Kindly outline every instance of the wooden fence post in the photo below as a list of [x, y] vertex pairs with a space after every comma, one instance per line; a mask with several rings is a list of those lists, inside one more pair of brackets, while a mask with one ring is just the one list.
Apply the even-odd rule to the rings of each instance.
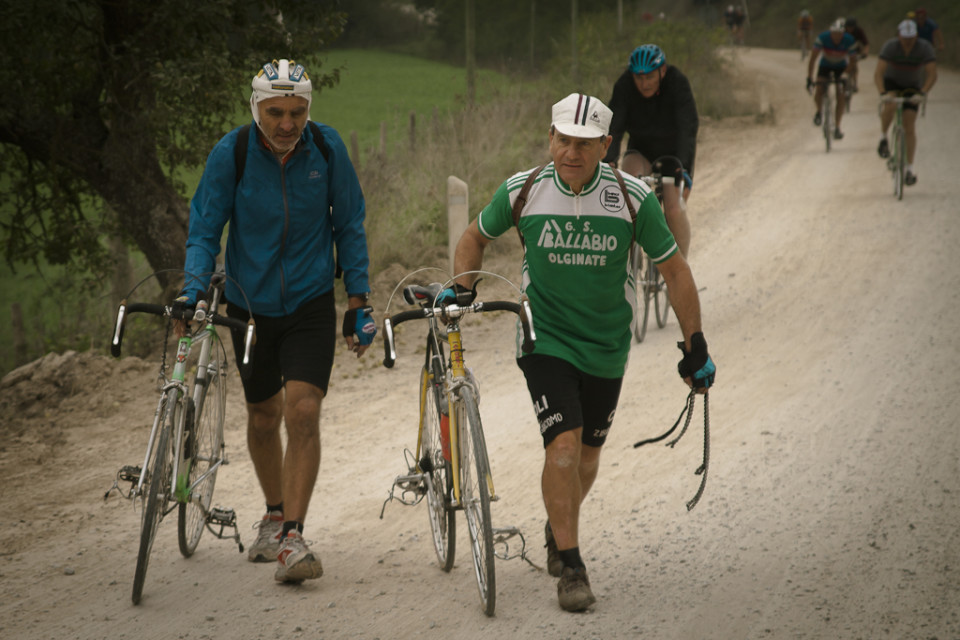
[[409, 116], [409, 147], [411, 152], [415, 152], [416, 142], [416, 112], [411, 109]]
[[360, 156], [357, 131], [353, 130], [350, 134], [351, 149], [351, 153], [353, 160], [354, 169], [359, 171], [360, 165]]
[[469, 224], [468, 187], [467, 183], [454, 176], [448, 176], [447, 185], [448, 248], [451, 274], [456, 275], [454, 271], [454, 257], [457, 243]]

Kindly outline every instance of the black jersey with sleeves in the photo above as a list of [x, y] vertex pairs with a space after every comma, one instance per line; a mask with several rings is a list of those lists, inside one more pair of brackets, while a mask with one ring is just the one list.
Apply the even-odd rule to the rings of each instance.
[[679, 158], [688, 172], [693, 176], [699, 120], [695, 101], [690, 84], [685, 75], [672, 65], [667, 65], [657, 94], [649, 98], [644, 98], [637, 89], [631, 72], [627, 68], [614, 85], [612, 96], [608, 104], [613, 113], [610, 131], [612, 141], [604, 161], [610, 162], [618, 160], [623, 133], [629, 134], [628, 148], [637, 150], [651, 161], [662, 155], [673, 155]]

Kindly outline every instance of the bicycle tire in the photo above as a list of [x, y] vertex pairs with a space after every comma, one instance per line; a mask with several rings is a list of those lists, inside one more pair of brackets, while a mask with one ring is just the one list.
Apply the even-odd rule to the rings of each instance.
[[449, 435], [446, 440], [448, 452], [444, 453], [443, 422], [449, 425], [449, 421], [442, 412], [441, 395], [438, 387], [433, 384], [433, 377], [428, 366], [424, 366], [421, 375], [420, 398], [421, 457], [418, 463], [420, 471], [427, 474], [427, 496], [428, 514], [434, 546], [439, 564], [444, 572], [450, 572], [454, 564], [456, 536], [456, 526], [455, 513], [450, 501], [453, 493], [452, 466], [449, 458]]
[[457, 404], [458, 422], [462, 438], [460, 443], [461, 455], [461, 499], [468, 526], [474, 569], [483, 611], [488, 616], [493, 616], [496, 604], [496, 581], [494, 563], [493, 531], [490, 513], [490, 502], [491, 496], [489, 463], [478, 406], [472, 390], [468, 387], [463, 387]]
[[639, 245], [635, 244], [633, 248], [634, 253], [631, 257], [632, 270], [633, 272], [636, 301], [636, 311], [634, 319], [634, 335], [637, 342], [640, 343], [644, 341], [649, 311], [649, 298], [646, 294], [645, 278], [644, 273], [642, 251]]
[[164, 515], [165, 505], [170, 492], [170, 476], [172, 472], [172, 452], [169, 440], [174, 428], [177, 411], [176, 390], [170, 390], [165, 398], [160, 427], [152, 454], [152, 462], [149, 466], [150, 475], [145, 485], [146, 496], [141, 523], [141, 533], [132, 593], [133, 604], [139, 604], [142, 594], [151, 552], [157, 529]]
[[831, 130], [833, 105], [830, 98], [829, 85], [825, 85], [822, 110], [822, 120], [823, 132], [825, 140], [826, 150], [828, 153], [831, 149]]
[[898, 200], [902, 200], [905, 176], [906, 154], [904, 132], [902, 128], [898, 127], [894, 134], [894, 152], [896, 160], [894, 164], [893, 176], [894, 182], [894, 193]]
[[[195, 376], [192, 387], [192, 397], [188, 399], [186, 419], [184, 427], [183, 462], [187, 471], [182, 474], [187, 480], [187, 487], [177, 487], [182, 492], [193, 487], [178, 504], [178, 542], [181, 553], [184, 557], [193, 556], [206, 525], [219, 466], [223, 458], [223, 427], [226, 399], [225, 356], [216, 337], [212, 336], [202, 347], [211, 349], [205, 377]], [[201, 359], [207, 357], [201, 351]]]
[[653, 273], [650, 277], [654, 287], [655, 314], [658, 327], [662, 329], [666, 326], [671, 308], [666, 284], [662, 275], [651, 260], [649, 270]]

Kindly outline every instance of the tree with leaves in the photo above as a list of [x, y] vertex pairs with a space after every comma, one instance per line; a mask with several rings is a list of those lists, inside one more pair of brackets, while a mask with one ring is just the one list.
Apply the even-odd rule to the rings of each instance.
[[[25, 260], [74, 265], [103, 275], [112, 263], [103, 235], [118, 232], [141, 250], [154, 270], [177, 269], [183, 266], [189, 209], [184, 184], [177, 178], [184, 170], [202, 165], [214, 143], [227, 131], [248, 98], [248, 82], [259, 66], [273, 58], [312, 59], [341, 33], [346, 17], [335, 0], [48, 0], [4, 3], [0, 10], [0, 55], [6, 62], [6, 86], [0, 101], [0, 225], [6, 261], [12, 266]], [[315, 86], [333, 86], [337, 74], [320, 75], [317, 62], [308, 66]], [[167, 273], [160, 278], [165, 287], [175, 286], [179, 276]]]

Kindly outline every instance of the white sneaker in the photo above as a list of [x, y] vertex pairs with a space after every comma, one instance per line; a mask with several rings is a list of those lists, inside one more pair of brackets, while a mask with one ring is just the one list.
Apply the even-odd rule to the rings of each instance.
[[280, 511], [270, 511], [264, 515], [260, 522], [253, 527], [259, 529], [256, 541], [248, 548], [248, 560], [252, 562], [272, 562], [276, 561], [279, 548], [284, 514]]
[[288, 532], [287, 536], [281, 540], [280, 546], [277, 555], [278, 566], [275, 575], [275, 580], [282, 582], [300, 582], [306, 579], [315, 579], [321, 577], [323, 573], [322, 565], [320, 560], [315, 553], [310, 550], [300, 533], [295, 529]]

